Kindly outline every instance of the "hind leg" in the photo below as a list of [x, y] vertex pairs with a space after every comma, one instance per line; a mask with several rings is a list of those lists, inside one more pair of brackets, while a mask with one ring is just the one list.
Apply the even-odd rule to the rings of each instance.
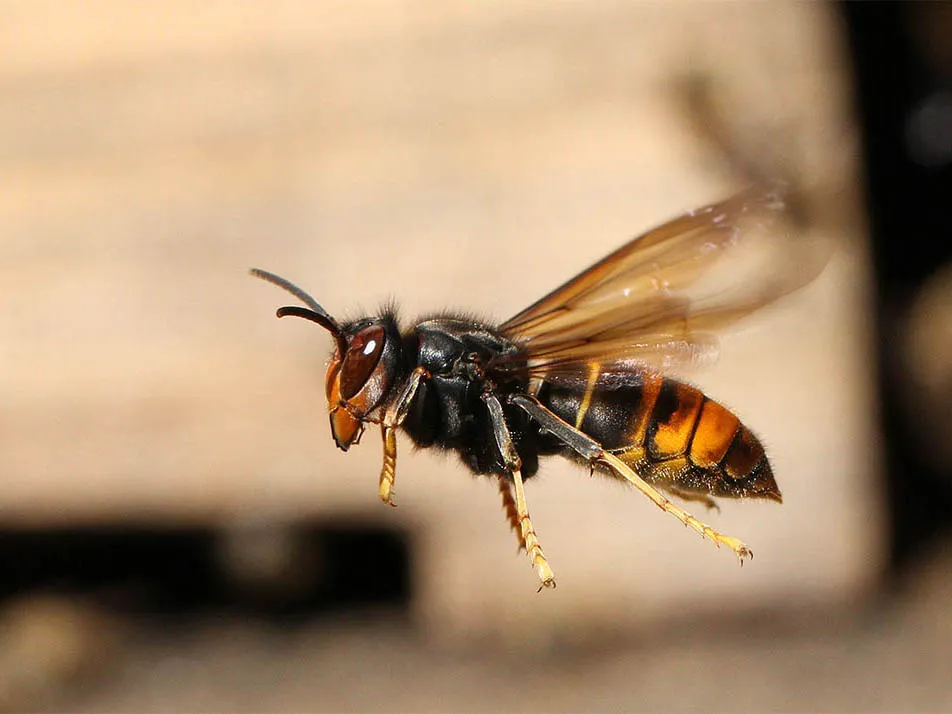
[[643, 479], [630, 467], [613, 454], [605, 450], [599, 443], [566, 422], [540, 404], [535, 398], [527, 395], [519, 394], [510, 397], [510, 402], [520, 407], [543, 428], [585, 458], [590, 464], [607, 467], [615, 477], [625, 481], [639, 490], [660, 508], [713, 542], [717, 546], [726, 545], [736, 554], [742, 565], [744, 558], [753, 558], [753, 553], [747, 545], [735, 538], [720, 533], [676, 505]]

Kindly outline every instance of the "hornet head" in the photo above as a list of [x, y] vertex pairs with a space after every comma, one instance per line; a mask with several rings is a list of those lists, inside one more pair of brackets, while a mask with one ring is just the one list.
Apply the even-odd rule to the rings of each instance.
[[338, 447], [345, 451], [358, 441], [365, 421], [375, 422], [380, 420], [382, 408], [397, 373], [401, 348], [400, 337], [395, 320], [390, 316], [364, 318], [342, 326], [311, 296], [285, 279], [263, 270], [252, 269], [251, 274], [284, 289], [302, 301], [308, 307], [294, 306], [281, 307], [277, 311], [278, 318], [289, 315], [305, 318], [328, 330], [335, 339], [335, 351], [328, 363], [326, 375], [326, 391], [332, 434]]

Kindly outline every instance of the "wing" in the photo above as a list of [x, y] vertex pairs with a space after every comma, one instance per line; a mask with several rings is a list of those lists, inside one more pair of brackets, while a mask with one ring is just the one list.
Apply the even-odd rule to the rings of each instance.
[[688, 213], [639, 236], [504, 323], [499, 329], [522, 348], [521, 355], [508, 355], [492, 365], [494, 369], [527, 371], [541, 375], [583, 375], [595, 361], [603, 372], [650, 368], [661, 369], [706, 362], [718, 353], [715, 333], [750, 313], [807, 284], [821, 272], [829, 257], [829, 247], [794, 240], [782, 220], [784, 205], [782, 185], [748, 189], [724, 201]]

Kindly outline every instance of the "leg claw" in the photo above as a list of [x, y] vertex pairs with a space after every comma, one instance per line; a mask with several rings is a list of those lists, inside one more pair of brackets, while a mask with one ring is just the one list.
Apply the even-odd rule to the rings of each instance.
[[547, 562], [544, 561], [536, 565], [541, 584], [536, 592], [541, 592], [543, 588], [556, 589], [556, 584], [553, 573]]

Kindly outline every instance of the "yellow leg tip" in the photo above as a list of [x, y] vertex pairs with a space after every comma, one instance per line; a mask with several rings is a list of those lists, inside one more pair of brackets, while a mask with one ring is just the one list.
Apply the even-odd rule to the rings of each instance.
[[393, 501], [393, 493], [392, 484], [388, 481], [381, 481], [378, 494], [383, 503], [392, 507], [396, 507], [396, 505]]
[[720, 536], [719, 540], [729, 547], [737, 556], [742, 566], [745, 559], [749, 560], [753, 560], [753, 552], [746, 544], [735, 538], [727, 536]]
[[543, 588], [554, 589], [556, 588], [556, 582], [552, 571], [547, 562], [542, 562], [537, 565], [537, 570], [539, 577], [541, 583], [537, 592], [541, 592]]

